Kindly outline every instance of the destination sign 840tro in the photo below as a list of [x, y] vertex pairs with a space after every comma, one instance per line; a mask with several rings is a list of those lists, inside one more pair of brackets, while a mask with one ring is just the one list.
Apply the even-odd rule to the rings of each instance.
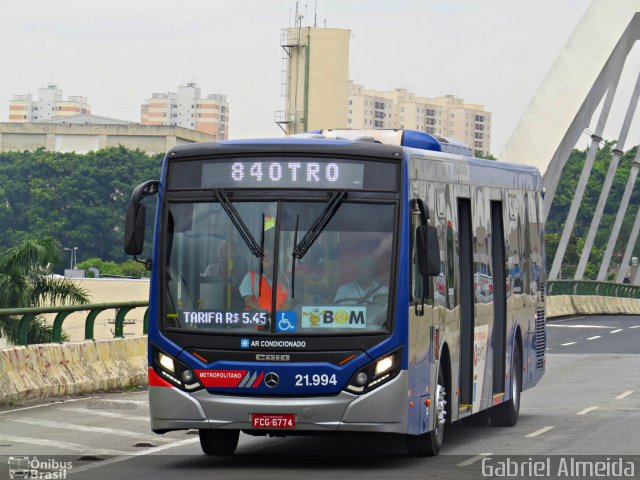
[[222, 188], [326, 188], [363, 189], [364, 165], [360, 163], [333, 161], [305, 161], [301, 159], [290, 160], [282, 159], [271, 161], [267, 160], [263, 161], [241, 161], [208, 163], [203, 165], [202, 178], [202, 188], [209, 188], [213, 187]]

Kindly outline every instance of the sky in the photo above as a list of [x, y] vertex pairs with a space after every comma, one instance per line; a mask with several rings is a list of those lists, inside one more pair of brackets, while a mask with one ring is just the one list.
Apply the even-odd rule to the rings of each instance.
[[[296, 0], [89, 0], [2, 0], [0, 23], [0, 121], [8, 121], [8, 101], [16, 94], [37, 94], [37, 90], [52, 81], [62, 89], [65, 98], [70, 95], [87, 96], [93, 114], [140, 122], [140, 105], [155, 92], [176, 91], [177, 86], [195, 79], [203, 94], [226, 93], [230, 108], [230, 138], [282, 136], [274, 120], [274, 111], [283, 110], [280, 31], [293, 23]], [[313, 24], [315, 10], [318, 26], [351, 29], [349, 79], [373, 89], [405, 88], [423, 97], [453, 94], [471, 103], [480, 103], [493, 114], [492, 151], [498, 155], [558, 54], [590, 4], [588, 0], [310, 0], [298, 2], [300, 11], [307, 15], [302, 24]], [[614, 107], [611, 117], [625, 115]]]

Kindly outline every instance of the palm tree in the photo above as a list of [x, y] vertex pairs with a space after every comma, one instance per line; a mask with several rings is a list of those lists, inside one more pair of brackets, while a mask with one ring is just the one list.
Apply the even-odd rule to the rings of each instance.
[[[16, 246], [0, 252], [0, 308], [15, 308], [62, 305], [67, 304], [88, 304], [88, 296], [87, 291], [66, 279], [50, 275], [50, 265], [62, 263], [62, 250], [58, 242], [51, 238], [43, 238], [32, 240], [26, 240]], [[52, 340], [52, 327], [46, 324], [43, 317], [37, 316], [33, 322], [28, 334], [28, 343], [45, 343]], [[16, 343], [18, 336], [18, 318], [5, 316], [0, 318], [0, 335], [6, 337], [11, 343]]]

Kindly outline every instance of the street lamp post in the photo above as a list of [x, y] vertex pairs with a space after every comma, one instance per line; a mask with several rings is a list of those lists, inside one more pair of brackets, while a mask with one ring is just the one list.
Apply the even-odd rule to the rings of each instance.
[[78, 247], [68, 248], [70, 247], [64, 247], [64, 251], [66, 251], [70, 252], [70, 268], [71, 270], [76, 269], [77, 263], [77, 253]]

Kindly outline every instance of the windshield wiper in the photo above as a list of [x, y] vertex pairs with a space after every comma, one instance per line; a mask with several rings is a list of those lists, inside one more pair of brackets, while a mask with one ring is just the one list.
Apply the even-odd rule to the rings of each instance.
[[220, 189], [214, 189], [214, 194], [236, 228], [240, 235], [247, 245], [249, 249], [256, 257], [261, 258], [263, 255], [263, 247], [259, 245], [244, 222], [224, 191]]
[[338, 190], [333, 194], [324, 210], [318, 217], [304, 236], [294, 247], [292, 255], [298, 259], [302, 259], [341, 205], [342, 201], [348, 192], [342, 190]]
[[[291, 283], [291, 298], [294, 299], [295, 289], [295, 278], [296, 256], [292, 251], [292, 260]], [[294, 245], [294, 251], [297, 244], [298, 231], [299, 225], [299, 213], [296, 216], [296, 221], [294, 237], [293, 243]]]

